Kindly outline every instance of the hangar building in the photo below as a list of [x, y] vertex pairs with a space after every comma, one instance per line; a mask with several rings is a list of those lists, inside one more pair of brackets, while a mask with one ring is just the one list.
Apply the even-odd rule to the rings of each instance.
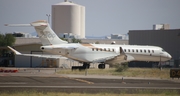
[[[172, 58], [173, 59], [169, 62], [174, 65], [171, 66], [174, 67], [180, 67], [180, 29], [161, 29], [159, 30], [130, 30], [128, 34], [129, 34], [129, 44], [132, 45], [151, 45], [158, 46], [164, 48], [164, 50], [171, 54]], [[136, 63], [134, 62], [133, 62], [134, 64]], [[132, 65], [133, 67], [133, 64]]]

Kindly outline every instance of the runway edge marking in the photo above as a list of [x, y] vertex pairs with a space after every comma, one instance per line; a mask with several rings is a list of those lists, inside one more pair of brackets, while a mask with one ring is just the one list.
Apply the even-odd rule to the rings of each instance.
[[68, 79], [77, 81], [89, 84], [94, 84], [94, 82], [91, 82], [86, 80], [80, 79], [72, 78], [65, 76], [58, 76], [60, 77], [67, 78]]
[[80, 79], [74, 79], [77, 81], [84, 82], [90, 84], [94, 84], [94, 83], [86, 80]]

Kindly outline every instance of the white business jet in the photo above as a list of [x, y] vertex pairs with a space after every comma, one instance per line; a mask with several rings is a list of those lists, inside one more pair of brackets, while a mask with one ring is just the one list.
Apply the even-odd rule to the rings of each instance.
[[[105, 67], [105, 64], [112, 64], [124, 62], [135, 61], [155, 61], [153, 62], [165, 61], [169, 60], [172, 58], [170, 54], [165, 51], [160, 47], [154, 46], [149, 46], [129, 45], [122, 45], [102, 44], [87, 44], [73, 43], [69, 43], [66, 41], [61, 40], [50, 27], [46, 20], [43, 20], [39, 21], [33, 22], [29, 24], [4, 24], [7, 26], [33, 26], [38, 34], [43, 46], [40, 47], [41, 50], [50, 53], [54, 55], [54, 58], [58, 58], [62, 56], [79, 62], [82, 63], [84, 68], [89, 68], [91, 62], [92, 63], [99, 63], [98, 67], [102, 69], [106, 68]], [[30, 54], [23, 54], [8, 46], [8, 48], [12, 50], [16, 55], [31, 56], [40, 57], [44, 57], [48, 58], [48, 57], [48, 55], [42, 56], [44, 55]], [[52, 55], [49, 57], [50, 58], [52, 58]]]

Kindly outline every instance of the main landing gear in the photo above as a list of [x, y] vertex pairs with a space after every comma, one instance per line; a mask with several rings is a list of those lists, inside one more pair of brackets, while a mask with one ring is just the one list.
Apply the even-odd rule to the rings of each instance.
[[85, 62], [84, 61], [83, 66], [72, 66], [72, 70], [74, 70], [79, 69], [80, 71], [83, 70], [91, 68], [90, 67], [90, 63], [87, 63]]
[[[72, 70], [74, 70], [79, 69], [80, 71], [83, 70], [91, 68], [90, 67], [90, 63], [88, 63], [84, 62], [83, 65], [84, 66], [72, 66]], [[100, 63], [98, 66], [99, 69], [105, 69], [105, 64], [104, 63]]]
[[98, 66], [99, 69], [105, 69], [105, 64], [104, 63], [100, 63]]

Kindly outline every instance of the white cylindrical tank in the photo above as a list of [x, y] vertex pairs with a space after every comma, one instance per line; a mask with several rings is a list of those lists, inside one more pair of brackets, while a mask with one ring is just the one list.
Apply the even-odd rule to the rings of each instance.
[[71, 33], [76, 36], [80, 38], [85, 38], [85, 7], [71, 2], [69, 2], [66, 0], [66, 2], [59, 3], [54, 5], [52, 5], [52, 28], [56, 33], [58, 35], [64, 33]]
[[81, 6], [81, 28], [80, 29], [82, 30], [80, 32], [82, 33], [80, 33], [82, 38], [85, 38], [85, 7], [83, 6]]

